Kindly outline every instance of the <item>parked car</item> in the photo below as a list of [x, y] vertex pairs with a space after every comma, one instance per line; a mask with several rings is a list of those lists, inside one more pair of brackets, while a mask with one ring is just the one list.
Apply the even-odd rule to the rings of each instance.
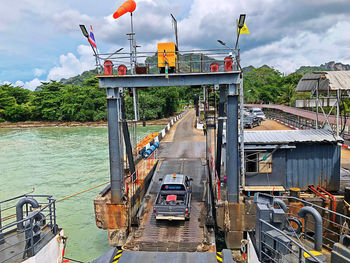
[[256, 116], [252, 114], [248, 116], [247, 116], [243, 119], [244, 127], [245, 128], [252, 128], [256, 126], [259, 126], [261, 122], [260, 118], [259, 118]]
[[159, 180], [162, 182], [157, 196], [155, 200], [153, 211], [157, 220], [187, 220], [190, 218], [192, 187], [192, 179], [185, 175], [181, 174], [177, 174], [167, 174], [164, 178]]
[[250, 111], [250, 112], [255, 114], [256, 116], [262, 120], [266, 120], [266, 117], [262, 110], [259, 108], [252, 108]]

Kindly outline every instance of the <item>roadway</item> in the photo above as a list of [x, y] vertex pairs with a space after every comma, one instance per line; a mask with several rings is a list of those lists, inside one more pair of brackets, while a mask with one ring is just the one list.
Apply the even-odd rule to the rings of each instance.
[[[137, 228], [133, 229], [133, 233], [129, 237], [127, 242], [123, 248], [127, 250], [175, 252], [181, 251], [194, 252], [215, 252], [215, 237], [213, 229], [207, 229], [205, 225], [206, 211], [203, 199], [204, 186], [203, 181], [206, 180], [208, 172], [205, 163], [205, 138], [202, 133], [194, 128], [195, 115], [195, 111], [191, 110], [178, 122], [174, 126], [160, 144], [158, 152], [158, 157], [159, 161], [154, 175], [146, 196], [143, 208], [143, 215]], [[190, 220], [186, 221], [156, 221], [153, 212], [153, 203], [160, 187], [159, 178], [163, 178], [167, 174], [173, 173], [179, 173], [187, 175], [193, 179], [193, 192], [192, 196]], [[215, 253], [207, 254], [215, 260]]]

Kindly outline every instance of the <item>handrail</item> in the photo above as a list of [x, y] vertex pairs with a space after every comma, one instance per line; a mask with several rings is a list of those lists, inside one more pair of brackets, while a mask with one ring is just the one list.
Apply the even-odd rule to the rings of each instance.
[[350, 217], [347, 216], [339, 213], [335, 211], [330, 210], [323, 207], [317, 205], [313, 203], [306, 201], [302, 199], [290, 196], [275, 196], [275, 198], [288, 199], [293, 199], [299, 202], [301, 202], [310, 206], [317, 207], [319, 209], [323, 210], [323, 211], [332, 213], [340, 217], [344, 218], [348, 220], [350, 220]]
[[[18, 258], [24, 259], [35, 255], [38, 243], [45, 239], [45, 237], [51, 233], [53, 235], [57, 234], [55, 207], [56, 200], [50, 195], [32, 195], [24, 194], [2, 201], [1, 204], [12, 202], [18, 199], [22, 199], [26, 197], [33, 198], [47, 198], [47, 201], [43, 202], [37, 202], [40, 206], [33, 210], [27, 208], [26, 217], [20, 220], [15, 219], [15, 220], [3, 226], [0, 223], [0, 228], [1, 240], [6, 242], [0, 251], [2, 253], [17, 246], [17, 248], [8, 258], [2, 258], [2, 262], [10, 262]], [[18, 237], [15, 243], [5, 241], [15, 236], [19, 236]], [[6, 209], [8, 212], [5, 218], [11, 219], [11, 215], [7, 215], [13, 210]], [[18, 228], [19, 223], [20, 224], [24, 225], [23, 229]], [[8, 207], [17, 208], [12, 204]], [[0, 218], [0, 222], [3, 221], [4, 218]], [[23, 243], [23, 248], [17, 249], [22, 246]]]
[[[272, 229], [276, 231], [280, 234], [287, 238], [287, 239], [299, 248], [299, 250], [301, 250], [305, 252], [313, 259], [317, 262], [323, 263], [321, 261], [311, 253], [302, 245], [291, 238], [285, 233], [281, 230], [279, 229], [267, 222], [262, 219], [259, 219], [259, 222], [266, 225]], [[259, 251], [262, 252], [261, 243], [260, 241], [259, 247], [260, 245]]]
[[[323, 192], [327, 195], [332, 199], [332, 207], [333, 211], [336, 211], [336, 200], [335, 196], [334, 196], [328, 192], [323, 188], [319, 186], [316, 186], [316, 188], [317, 188]], [[334, 213], [333, 215], [333, 220], [334, 224], [336, 220], [336, 216]]]

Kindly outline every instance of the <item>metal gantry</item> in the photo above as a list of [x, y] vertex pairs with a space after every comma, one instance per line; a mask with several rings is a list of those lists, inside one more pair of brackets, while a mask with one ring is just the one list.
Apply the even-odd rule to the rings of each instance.
[[227, 150], [226, 161], [230, 164], [227, 169], [227, 200], [230, 202], [238, 202], [240, 186], [239, 172], [238, 131], [238, 91], [242, 81], [240, 71], [231, 71], [227, 72], [191, 73], [168, 74], [168, 78], [163, 74], [151, 74], [115, 76], [106, 75], [102, 76], [98, 76], [100, 81], [100, 88], [106, 88], [107, 92], [108, 122], [109, 147], [110, 161], [110, 168], [112, 204], [121, 204], [123, 192], [123, 167], [121, 159], [121, 148], [119, 126], [121, 113], [120, 112], [120, 93], [126, 88], [164, 87], [189, 86], [222, 85], [227, 87]]

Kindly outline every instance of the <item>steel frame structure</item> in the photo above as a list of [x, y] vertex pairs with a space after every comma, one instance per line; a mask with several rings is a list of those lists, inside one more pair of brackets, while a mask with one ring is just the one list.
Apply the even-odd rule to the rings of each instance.
[[120, 94], [124, 88], [164, 87], [185, 86], [223, 85], [227, 85], [227, 123], [226, 127], [227, 139], [227, 150], [226, 161], [228, 164], [226, 173], [227, 179], [227, 198], [228, 202], [239, 202], [240, 181], [239, 174], [238, 119], [238, 107], [239, 95], [238, 91], [242, 82], [240, 71], [231, 71], [227, 72], [189, 73], [168, 74], [166, 79], [165, 74], [129, 75], [120, 76], [114, 75], [103, 75], [97, 76], [99, 79], [99, 88], [106, 88], [107, 94], [108, 128], [109, 146], [110, 169], [111, 189], [111, 204], [122, 204], [123, 190], [123, 181], [124, 177], [121, 156], [120, 131], [119, 126], [121, 113], [120, 112], [121, 107]]

